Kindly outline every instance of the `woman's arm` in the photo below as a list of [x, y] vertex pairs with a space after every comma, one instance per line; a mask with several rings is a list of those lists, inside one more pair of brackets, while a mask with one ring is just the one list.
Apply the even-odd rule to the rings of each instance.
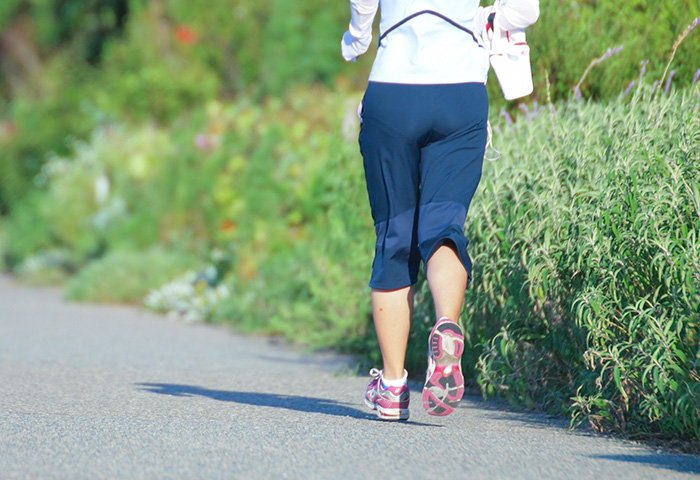
[[350, 0], [351, 12], [351, 19], [348, 29], [343, 36], [341, 43], [341, 52], [346, 61], [355, 61], [357, 57], [366, 52], [370, 45], [372, 40], [372, 25], [378, 8], [379, 0]]
[[495, 13], [495, 22], [498, 22], [501, 31], [508, 31], [525, 28], [535, 23], [539, 15], [539, 0], [497, 0], [493, 5], [479, 8], [475, 18], [475, 23], [476, 31], [482, 32], [489, 17], [492, 13]]
[[508, 31], [525, 28], [535, 23], [539, 16], [539, 0], [500, 0], [496, 13], [495, 19], [503, 31]]

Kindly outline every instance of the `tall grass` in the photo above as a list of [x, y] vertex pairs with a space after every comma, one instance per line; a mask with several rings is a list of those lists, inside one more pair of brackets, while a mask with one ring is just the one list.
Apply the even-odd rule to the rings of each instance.
[[548, 111], [500, 133], [504, 160], [490, 164], [467, 223], [475, 266], [474, 281], [467, 295], [464, 319], [473, 350], [465, 359], [476, 364], [479, 382], [486, 395], [500, 395], [525, 406], [570, 411], [575, 422], [587, 421], [598, 430], [613, 430], [641, 436], [654, 435], [700, 439], [700, 384], [697, 377], [700, 364], [700, 129], [698, 88], [653, 99], [655, 90], [644, 83], [635, 90], [632, 100], [621, 97], [607, 105], [572, 102], [559, 106], [553, 118]]

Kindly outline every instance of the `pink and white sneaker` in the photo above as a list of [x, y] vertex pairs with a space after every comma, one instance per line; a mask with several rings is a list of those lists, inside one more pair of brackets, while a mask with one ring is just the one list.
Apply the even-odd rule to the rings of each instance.
[[464, 336], [463, 331], [459, 324], [443, 316], [435, 325], [431, 332], [429, 339], [428, 367], [422, 396], [424, 409], [431, 415], [444, 416], [452, 413], [464, 394], [464, 380], [461, 368], [461, 356], [464, 350]]
[[365, 402], [368, 407], [377, 411], [377, 415], [380, 419], [387, 420], [407, 420], [409, 416], [409, 410], [408, 410], [410, 394], [408, 384], [404, 382], [401, 386], [386, 386], [382, 380], [382, 371], [374, 368], [370, 371], [370, 375], [374, 377], [373, 381], [368, 385], [365, 396]]

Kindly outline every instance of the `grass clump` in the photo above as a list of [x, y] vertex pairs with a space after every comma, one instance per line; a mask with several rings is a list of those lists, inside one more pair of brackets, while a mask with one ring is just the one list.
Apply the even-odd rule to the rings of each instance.
[[199, 266], [199, 261], [191, 255], [158, 249], [141, 252], [126, 251], [109, 253], [102, 258], [92, 262], [70, 279], [66, 291], [66, 299], [73, 300], [95, 302], [139, 304], [150, 291], [159, 287], [180, 275]]

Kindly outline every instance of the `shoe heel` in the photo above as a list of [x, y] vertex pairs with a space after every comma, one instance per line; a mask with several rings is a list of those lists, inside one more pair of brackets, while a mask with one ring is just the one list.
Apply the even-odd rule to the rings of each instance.
[[407, 420], [409, 417], [409, 409], [398, 409], [384, 408], [380, 406], [377, 406], [377, 415], [380, 419], [385, 420]]
[[438, 361], [445, 357], [449, 357], [451, 361], [461, 358], [464, 348], [464, 336], [461, 328], [456, 322], [445, 322], [436, 326], [434, 330], [431, 334], [430, 345], [433, 357]]

